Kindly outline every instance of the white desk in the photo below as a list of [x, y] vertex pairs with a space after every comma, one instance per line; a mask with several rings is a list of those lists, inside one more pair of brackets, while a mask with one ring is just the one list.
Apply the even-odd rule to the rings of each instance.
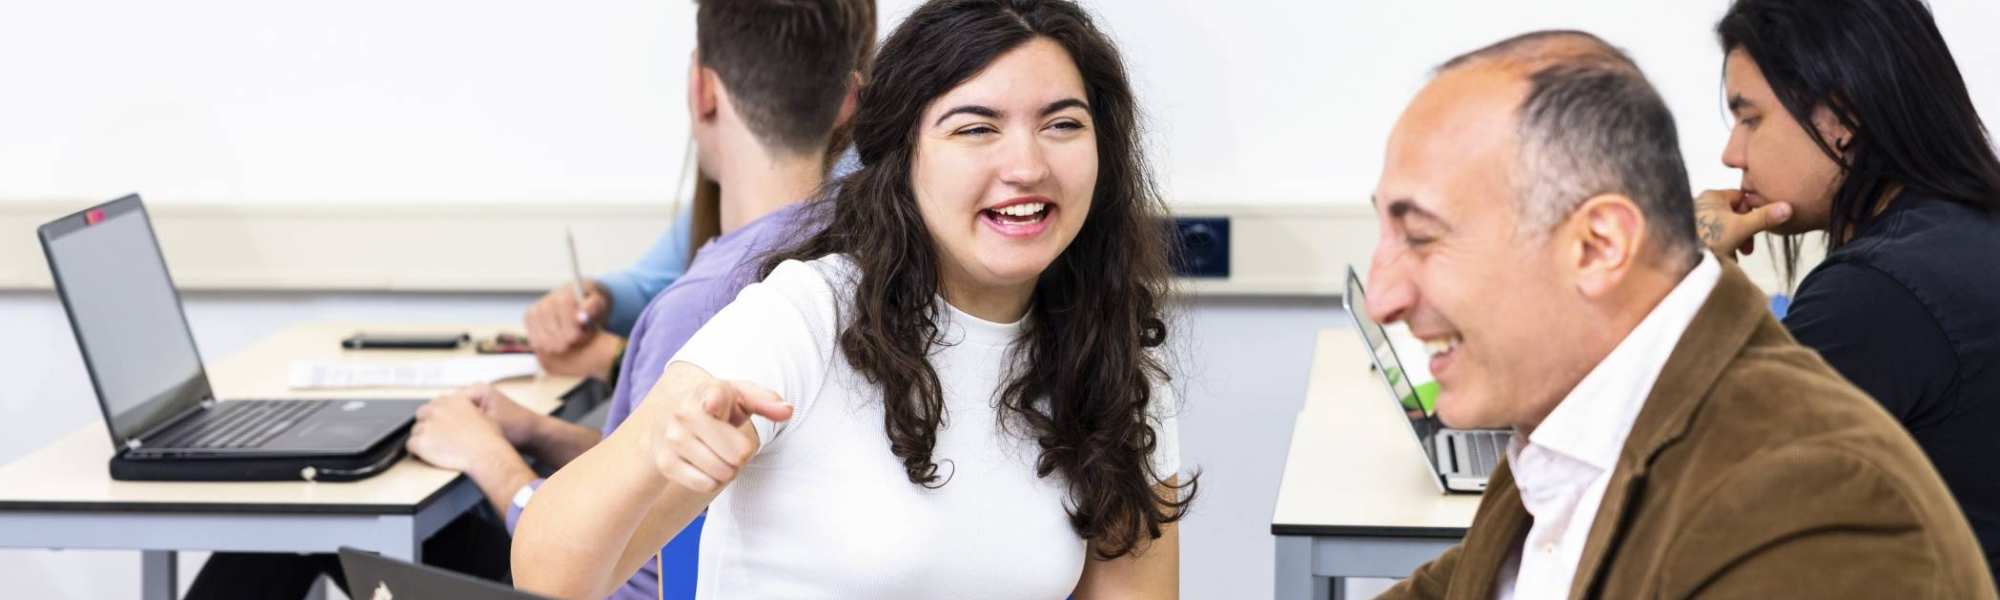
[[1276, 543], [1275, 598], [1324, 600], [1339, 593], [1341, 577], [1401, 578], [1459, 541], [1472, 520], [1481, 496], [1442, 493], [1423, 467], [1420, 450], [1405, 418], [1373, 372], [1357, 332], [1350, 328], [1322, 330], [1318, 336], [1303, 409], [1295, 422], [1271, 527]]
[[[101, 420], [0, 468], [0, 547], [76, 549], [135, 549], [143, 551], [143, 599], [171, 599], [176, 595], [175, 552], [182, 550], [277, 552], [332, 552], [344, 544], [414, 561], [420, 559], [421, 542], [482, 500], [481, 492], [460, 472], [437, 469], [410, 457], [380, 475], [354, 482], [139, 482], [111, 480], [108, 469], [113, 444]], [[401, 360], [445, 357], [442, 351], [342, 351], [338, 341], [364, 325], [312, 325], [285, 330], [223, 361], [209, 363], [208, 377], [221, 398], [292, 397], [434, 398], [441, 390], [379, 389], [291, 391], [286, 384], [287, 366], [292, 359], [333, 359]], [[537, 377], [505, 381], [498, 387], [532, 410], [550, 413], [580, 380], [572, 377]], [[421, 331], [439, 327], [379, 328], [384, 330]], [[489, 334], [499, 328], [468, 328], [476, 334]]]

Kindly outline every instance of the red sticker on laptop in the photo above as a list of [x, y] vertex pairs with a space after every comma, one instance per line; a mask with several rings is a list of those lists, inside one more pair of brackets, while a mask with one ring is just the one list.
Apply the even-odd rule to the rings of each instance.
[[85, 215], [86, 225], [93, 225], [103, 222], [105, 215], [101, 209], [93, 209], [86, 212]]

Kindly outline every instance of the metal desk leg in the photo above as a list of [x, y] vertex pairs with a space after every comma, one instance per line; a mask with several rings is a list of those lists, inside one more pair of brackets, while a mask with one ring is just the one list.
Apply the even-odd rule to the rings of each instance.
[[1331, 597], [1340, 582], [1335, 578], [1316, 576], [1313, 571], [1313, 538], [1302, 536], [1275, 536], [1275, 566], [1274, 598], [1282, 600], [1325, 600]]
[[175, 551], [167, 550], [144, 550], [142, 554], [142, 565], [141, 598], [145, 600], [176, 600], [178, 592], [176, 571], [177, 555]]

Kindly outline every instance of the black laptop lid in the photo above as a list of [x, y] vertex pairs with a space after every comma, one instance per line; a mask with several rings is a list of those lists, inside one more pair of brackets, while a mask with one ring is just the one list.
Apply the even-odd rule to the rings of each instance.
[[42, 225], [37, 231], [57, 290], [65, 308], [115, 444], [122, 448], [134, 438], [196, 407], [212, 393], [175, 289], [146, 212], [138, 195], [130, 195]]
[[341, 547], [337, 552], [346, 576], [350, 596], [356, 600], [400, 600], [423, 599], [483, 600], [544, 600], [542, 596], [520, 591], [502, 584], [428, 566], [408, 562], [349, 547]]

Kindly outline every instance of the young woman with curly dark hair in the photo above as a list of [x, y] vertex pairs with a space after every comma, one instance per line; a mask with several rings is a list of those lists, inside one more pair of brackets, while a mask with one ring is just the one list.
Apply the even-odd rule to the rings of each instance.
[[746, 289], [683, 348], [628, 425], [550, 479], [522, 519], [515, 545], [517, 584], [566, 597], [601, 594], [707, 506], [698, 588], [700, 597], [1009, 598], [1174, 597], [1178, 587], [1178, 522], [1193, 499], [1194, 479], [1180, 477], [1175, 401], [1158, 350], [1169, 335], [1162, 314], [1169, 274], [1162, 207], [1141, 151], [1137, 106], [1119, 53], [1086, 13], [1067, 0], [934, 0], [917, 9], [886, 41], [860, 97], [853, 136], [863, 167], [842, 181], [831, 199], [807, 207], [810, 234], [768, 260], [763, 281]]

